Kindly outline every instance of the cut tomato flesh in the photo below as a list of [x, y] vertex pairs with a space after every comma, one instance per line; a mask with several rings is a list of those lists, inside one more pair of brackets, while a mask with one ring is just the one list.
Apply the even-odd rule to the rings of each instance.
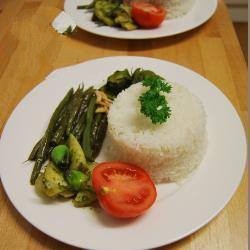
[[163, 21], [165, 18], [166, 14], [166, 10], [162, 7], [157, 6], [150, 3], [144, 2], [136, 1], [131, 3], [132, 9], [131, 8], [131, 13], [132, 17], [137, 24], [142, 27], [147, 28], [155, 28], [159, 26]]
[[135, 217], [143, 213], [152, 205], [156, 198], [156, 189], [154, 184], [148, 174], [143, 169], [136, 166], [124, 163], [116, 162], [108, 162], [106, 163], [102, 163], [96, 166], [93, 172], [92, 179], [93, 186], [97, 194], [98, 199], [100, 204], [104, 209], [108, 213], [117, 217]]

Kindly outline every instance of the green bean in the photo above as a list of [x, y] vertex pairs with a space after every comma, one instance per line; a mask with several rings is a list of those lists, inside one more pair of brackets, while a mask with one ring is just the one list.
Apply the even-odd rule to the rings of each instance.
[[45, 162], [48, 148], [49, 141], [49, 137], [47, 131], [46, 133], [42, 139], [41, 142], [41, 144], [37, 153], [36, 162], [35, 162], [31, 176], [30, 182], [33, 186], [34, 185], [37, 178], [39, 174], [43, 163]]
[[83, 113], [85, 113], [87, 109], [89, 101], [94, 91], [93, 87], [88, 88], [86, 91], [85, 90], [83, 94], [84, 94], [83, 100], [76, 116], [74, 122], [74, 127], [78, 124], [80, 119], [81, 119]]
[[93, 119], [95, 111], [96, 97], [96, 95], [93, 95], [90, 100], [86, 116], [86, 123], [85, 128], [83, 134], [82, 143], [82, 147], [86, 157], [88, 161], [93, 161], [92, 151], [91, 138], [91, 131]]
[[61, 112], [59, 117], [56, 123], [55, 130], [58, 129], [58, 128], [61, 124], [65, 116], [66, 114], [67, 116], [68, 105], [65, 105], [65, 106]]
[[99, 125], [100, 121], [102, 117], [102, 113], [98, 113], [96, 114], [95, 114], [93, 123], [92, 128], [91, 134], [92, 142], [92, 146], [94, 143], [95, 139]]
[[93, 127], [92, 132], [93, 144], [92, 148], [93, 152], [92, 154], [94, 159], [97, 157], [101, 149], [106, 133], [108, 123], [107, 120], [107, 114], [105, 113], [100, 113], [96, 115], [96, 118]]
[[35, 145], [32, 150], [28, 158], [29, 161], [34, 161], [36, 158], [37, 153], [41, 143], [42, 139], [40, 139]]
[[94, 13], [97, 18], [103, 23], [108, 26], [114, 26], [115, 24], [114, 20], [112, 18], [112, 13], [119, 5], [119, 4], [106, 1], [97, 1], [95, 4], [94, 9]]
[[59, 127], [55, 131], [51, 140], [54, 145], [57, 145], [62, 142], [65, 138], [64, 139], [65, 133], [66, 132], [69, 122], [69, 117], [72, 110], [73, 109], [76, 102], [76, 99], [79, 97], [80, 93], [81, 92], [82, 92], [80, 88], [79, 87], [73, 95], [71, 99], [71, 100], [67, 106], [67, 108], [60, 118], [61, 120]]
[[89, 101], [94, 92], [94, 91], [93, 87], [91, 87], [84, 92], [84, 96], [82, 104], [79, 110], [76, 118], [75, 119], [74, 123], [74, 127], [72, 131], [72, 132], [79, 142], [81, 140], [82, 134], [84, 130], [85, 125], [86, 113], [88, 106]]
[[62, 120], [60, 125], [53, 135], [52, 139], [51, 140], [54, 145], [57, 145], [61, 143], [64, 139], [65, 132], [67, 128], [68, 120], [68, 111], [67, 111], [63, 118], [63, 120]]
[[73, 89], [72, 87], [68, 92], [64, 98], [59, 104], [53, 114], [50, 120], [47, 130], [52, 131], [59, 117], [61, 112], [65, 106], [65, 104], [66, 106], [73, 95], [74, 90]]
[[86, 113], [87, 112], [83, 113], [75, 127], [73, 131], [72, 130], [73, 135], [77, 138], [78, 141], [80, 141], [82, 135], [85, 127]]
[[31, 184], [34, 185], [37, 178], [40, 172], [42, 165], [46, 160], [48, 156], [48, 152], [50, 149], [50, 143], [52, 135], [53, 131], [54, 133], [54, 128], [61, 112], [64, 107], [68, 102], [71, 98], [73, 94], [73, 88], [71, 88], [63, 99], [59, 104], [52, 115], [50, 119], [49, 124], [46, 130], [45, 134], [41, 140], [40, 146], [37, 152], [36, 159], [36, 161], [34, 165], [30, 180]]
[[[73, 94], [73, 89], [71, 88], [66, 95], [55, 111], [57, 114], [60, 113], [59, 117], [57, 121], [53, 117], [51, 119], [53, 118], [53, 122], [55, 129], [58, 125], [58, 121], [59, 122], [61, 114], [66, 107], [68, 102]], [[35, 160], [36, 155], [40, 144], [42, 139], [42, 137], [35, 145], [31, 152], [29, 158], [28, 156], [28, 160]]]
[[[63, 144], [64, 139], [65, 131], [67, 127], [68, 119], [69, 111], [68, 113], [68, 109], [70, 105], [69, 103], [66, 110], [62, 110], [64, 111], [59, 118], [58, 123], [56, 127], [56, 129], [53, 134], [51, 140], [51, 145], [54, 146], [55, 146], [59, 144]], [[60, 119], [60, 123], [59, 121]]]
[[84, 96], [83, 95], [83, 89], [79, 88], [78, 88], [74, 95], [74, 97], [70, 106], [68, 121], [66, 131], [67, 137], [70, 134], [73, 127], [73, 124], [75, 117], [77, 114], [81, 106], [82, 101]]

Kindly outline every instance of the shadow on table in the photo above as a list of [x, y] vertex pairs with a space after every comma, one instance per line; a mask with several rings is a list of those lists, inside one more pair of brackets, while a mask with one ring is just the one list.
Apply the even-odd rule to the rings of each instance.
[[70, 36], [70, 38], [89, 45], [94, 47], [101, 48], [109, 50], [125, 52], [123, 51], [133, 52], [147, 50], [151, 48], [158, 49], [171, 46], [185, 41], [191, 39], [194, 35], [195, 37], [200, 30], [200, 27], [196, 28], [196, 29], [180, 34], [173, 36], [151, 39], [140, 39], [136, 40], [126, 39], [120, 39], [105, 37], [93, 34], [78, 28], [76, 32]]

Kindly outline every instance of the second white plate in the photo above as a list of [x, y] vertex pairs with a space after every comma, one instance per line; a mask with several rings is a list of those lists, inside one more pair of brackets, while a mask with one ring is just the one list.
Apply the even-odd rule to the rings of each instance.
[[105, 26], [98, 26], [95, 22], [91, 21], [92, 13], [86, 10], [78, 10], [77, 6], [90, 2], [90, 0], [85, 1], [81, 0], [65, 0], [64, 8], [65, 12], [69, 14], [80, 28], [89, 32], [102, 36], [123, 39], [147, 39], [164, 37], [179, 34], [190, 30], [195, 28], [199, 26], [208, 20], [214, 13], [217, 7], [217, 0], [195, 0], [194, 6], [192, 8], [187, 14], [182, 17], [170, 20], [166, 20], [162, 23], [160, 27], [153, 29], [139, 29], [132, 31], [127, 31], [117, 28]]

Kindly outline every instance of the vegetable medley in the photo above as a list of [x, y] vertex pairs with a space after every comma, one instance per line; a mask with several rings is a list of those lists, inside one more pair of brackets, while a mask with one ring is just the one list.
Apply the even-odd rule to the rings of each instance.
[[90, 4], [78, 6], [77, 9], [82, 9], [91, 10], [93, 13], [91, 20], [102, 25], [120, 27], [124, 29], [129, 31], [137, 29], [138, 27], [149, 28], [155, 28], [159, 26], [163, 21], [165, 19], [166, 11], [163, 7], [150, 3], [147, 1], [135, 1], [128, 3], [131, 1], [115, 0], [94, 0]]
[[[131, 72], [126, 69], [116, 71], [108, 77], [105, 84], [97, 90], [92, 86], [85, 90], [83, 86], [79, 86], [76, 90], [72, 88], [68, 91], [55, 110], [51, 117], [47, 128], [41, 139], [37, 142], [29, 156], [28, 160], [35, 162], [30, 180], [31, 184], [35, 186], [37, 192], [49, 197], [57, 197], [72, 198], [74, 206], [78, 207], [89, 206], [101, 195], [96, 194], [97, 190], [93, 188], [93, 170], [97, 164], [95, 160], [101, 149], [105, 136], [107, 128], [107, 114], [112, 101], [121, 92], [133, 84], [140, 82], [154, 90], [158, 96], [160, 91], [170, 91], [171, 87], [167, 83], [163, 82], [163, 78], [148, 70], [138, 68]], [[150, 196], [153, 202], [156, 194], [154, 190], [154, 196]], [[144, 94], [142, 104], [147, 101]], [[124, 172], [130, 176], [128, 168]], [[162, 116], [162, 111], [160, 117], [154, 119], [158, 121]], [[164, 107], [168, 108], [167, 104], [163, 103]], [[152, 114], [157, 116], [157, 110]], [[152, 85], [148, 84], [151, 80]], [[150, 120], [154, 121], [152, 116]], [[121, 169], [117, 173], [121, 173]], [[151, 183], [147, 186], [151, 187]], [[167, 119], [169, 114], [165, 118]]]

